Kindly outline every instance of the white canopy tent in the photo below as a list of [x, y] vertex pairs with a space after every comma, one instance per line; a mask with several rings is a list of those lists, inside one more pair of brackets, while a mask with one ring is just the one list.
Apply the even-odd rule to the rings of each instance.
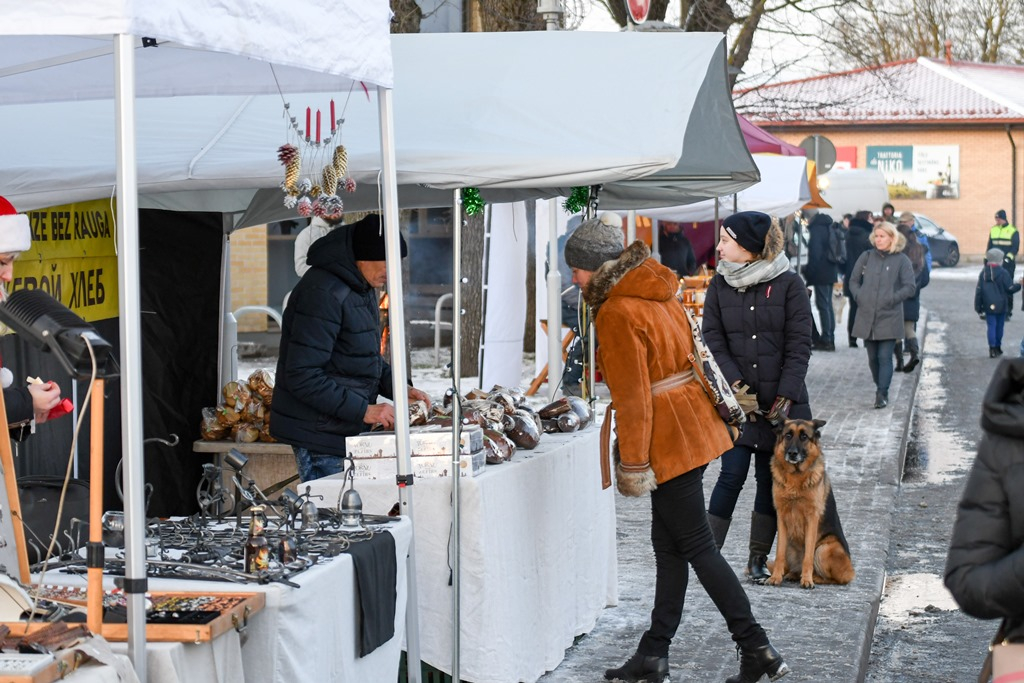
[[[125, 464], [126, 572], [129, 653], [141, 681], [146, 680], [144, 591], [146, 587], [143, 490], [138, 232], [138, 193], [135, 94], [148, 95], [173, 95], [229, 85], [239, 92], [272, 92], [257, 62], [268, 62], [315, 72], [307, 88], [335, 89], [357, 81], [380, 87], [384, 186], [394, 188], [389, 105], [393, 73], [388, 39], [390, 14], [388, 6], [367, 0], [337, 4], [325, 0], [297, 0], [284, 4], [263, 0], [225, 0], [214, 7], [201, 0], [183, 0], [173, 3], [136, 3], [120, 0], [77, 3], [64, 0], [23, 0], [0, 8], [0, 97], [7, 120], [17, 120], [15, 112], [36, 114], [3, 132], [5, 166], [17, 168], [14, 176], [0, 177], [0, 189], [20, 210], [117, 193], [118, 206], [117, 227], [121, 354], [122, 449]], [[80, 189], [91, 182], [75, 167], [84, 163], [75, 139], [82, 135], [98, 135], [104, 144], [92, 150], [87, 162], [103, 168], [104, 191], [94, 185], [85, 196]], [[19, 183], [23, 175], [32, 181], [31, 167], [49, 167], [52, 179], [43, 182], [57, 191], [48, 199], [38, 185]], [[170, 44], [141, 50], [150, 54], [135, 63], [140, 37], [180, 44], [186, 49], [173, 49]], [[393, 202], [384, 212], [390, 235], [397, 235], [397, 206]], [[160, 132], [170, 138], [182, 122], [181, 118]], [[79, 110], [96, 129], [80, 129]], [[46, 119], [43, 111], [60, 111], [62, 118]], [[396, 382], [405, 382], [403, 367], [395, 372]], [[58, 139], [65, 143], [64, 149], [47, 144]], [[394, 238], [388, 248], [398, 249]]]
[[[38, 49], [17, 38], [0, 38], [0, 122], [7, 131], [5, 165], [0, 171], [0, 191], [23, 210], [88, 198], [106, 197], [118, 185], [121, 295], [126, 454], [141, 453], [140, 417], [130, 409], [138, 404], [139, 366], [127, 359], [138, 354], [138, 280], [136, 211], [140, 194], [147, 206], [231, 212], [247, 206], [255, 188], [276, 188], [283, 176], [274, 153], [286, 134], [281, 98], [269, 81], [276, 75], [286, 98], [301, 104], [312, 97], [298, 92], [348, 93], [348, 80], [326, 77], [324, 83], [301, 84], [308, 74], [252, 69], [252, 86], [222, 86], [250, 66], [250, 57], [315, 68], [295, 59], [331, 63], [309, 45], [342, 45], [341, 54], [367, 54], [380, 42], [351, 40], [344, 30], [380, 20], [387, 8], [375, 6], [363, 16], [347, 2], [341, 10], [323, 0], [305, 0], [275, 11], [268, 2], [239, 2], [220, 24], [196, 1], [196, 10], [155, 8], [143, 20], [108, 7], [120, 23], [69, 23], [66, 31], [74, 35], [124, 32], [113, 57], [105, 44], [80, 57], [104, 61], [89, 88], [81, 65], [69, 66], [84, 44], [78, 43], [55, 55], [56, 38], [43, 38]], [[377, 92], [354, 88], [343, 130], [351, 172], [358, 180], [379, 187], [389, 238], [389, 286], [396, 304], [390, 311], [394, 346], [404, 346], [397, 233], [396, 167], [405, 186], [506, 188], [515, 191], [550, 185], [574, 186], [635, 179], [677, 164], [698, 92], [710, 67], [724, 55], [723, 36], [712, 34], [517, 33], [395, 37], [395, 46], [409, 44], [393, 96], [380, 68], [336, 74], [378, 85]], [[251, 42], [231, 41], [211, 48], [243, 56], [230, 78], [211, 77], [205, 92], [194, 77], [205, 70], [191, 61], [195, 51], [181, 51], [189, 63], [177, 81], [164, 55], [175, 50], [172, 44], [140, 49], [128, 32], [203, 49], [206, 36], [258, 36]], [[582, 105], [571, 79], [577, 73], [600, 73], [626, 100], [645, 101], [663, 79], [680, 85], [647, 105], [640, 127], [613, 108]], [[53, 35], [53, 16], [78, 17], [82, 12], [34, 0], [2, 13], [4, 30], [16, 25], [20, 34]], [[127, 456], [127, 508], [141, 521], [141, 464]], [[156, 99], [140, 99], [136, 113], [131, 69], [114, 82], [114, 67], [138, 55], [140, 91]], [[397, 396], [399, 453], [409, 453], [406, 397]], [[392, 132], [392, 101], [407, 88], [422, 94], [404, 101]], [[469, 92], [482, 85], [494, 86], [466, 100], [444, 95], [463, 82]], [[129, 576], [144, 576], [144, 556], [129, 557]], [[636, 54], [661, 67], [629, 73]], [[144, 661], [144, 631], [139, 627], [132, 658]], [[30, 71], [40, 86], [34, 100], [21, 74]], [[404, 362], [396, 358], [395, 383], [405, 383]], [[273, 25], [273, 38], [257, 35], [264, 22]], [[286, 12], [303, 18], [295, 25], [277, 16]], [[16, 83], [17, 98], [7, 99], [6, 82]], [[330, 38], [318, 33], [329, 15]], [[31, 138], [23, 131], [60, 131]], [[215, 55], [208, 69], [215, 74], [221, 55]], [[353, 21], [333, 24], [339, 12]], [[303, 38], [302, 27], [313, 27], [314, 35]], [[282, 51], [258, 52], [263, 46], [280, 47]], [[551, 72], [556, 63], [565, 79]]]
[[804, 157], [765, 155], [752, 155], [760, 175], [760, 181], [736, 194], [735, 210], [733, 201], [708, 200], [677, 206], [648, 209], [638, 212], [648, 217], [660, 220], [678, 222], [706, 222], [730, 215], [736, 211], [759, 211], [780, 217], [785, 216], [799, 209], [812, 199], [807, 173], [807, 161]]

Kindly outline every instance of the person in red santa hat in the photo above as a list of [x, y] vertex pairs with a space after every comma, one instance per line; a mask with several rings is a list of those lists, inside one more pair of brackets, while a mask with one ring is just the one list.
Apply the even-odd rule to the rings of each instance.
[[[46, 421], [52, 409], [61, 403], [60, 387], [54, 382], [30, 383], [26, 386], [14, 386], [13, 373], [4, 366], [0, 371], [0, 382], [2, 386], [8, 424], [13, 433], [35, 424], [40, 424]], [[7, 287], [13, 279], [13, 265], [19, 254], [31, 248], [31, 234], [29, 220], [25, 214], [19, 214], [6, 199], [0, 196], [0, 301], [7, 301]]]

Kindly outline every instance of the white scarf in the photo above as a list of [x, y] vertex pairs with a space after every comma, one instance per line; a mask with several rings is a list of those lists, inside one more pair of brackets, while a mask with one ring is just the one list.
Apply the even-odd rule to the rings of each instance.
[[742, 292], [751, 286], [769, 281], [790, 269], [789, 258], [782, 251], [772, 262], [760, 259], [745, 263], [736, 263], [725, 261], [720, 261], [717, 266], [717, 272], [721, 274], [728, 285]]

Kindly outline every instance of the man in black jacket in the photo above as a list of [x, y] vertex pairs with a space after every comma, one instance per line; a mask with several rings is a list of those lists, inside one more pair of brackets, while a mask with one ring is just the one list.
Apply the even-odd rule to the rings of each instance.
[[[395, 422], [394, 405], [376, 403], [378, 396], [393, 399], [391, 366], [380, 354], [380, 327], [378, 302], [375, 289], [386, 285], [385, 243], [380, 216], [371, 215], [358, 222], [334, 230], [311, 245], [306, 258], [310, 268], [291, 293], [284, 315], [270, 426], [272, 436], [292, 446], [302, 482], [342, 472], [346, 437], [363, 432], [378, 424], [389, 430]], [[409, 399], [430, 402], [425, 393], [410, 386], [408, 390]], [[405, 240], [400, 236], [402, 258], [408, 254]]]
[[819, 314], [820, 332], [820, 340], [812, 346], [817, 350], [835, 351], [834, 335], [836, 322], [834, 310], [832, 306], [833, 288], [838, 276], [838, 265], [829, 260], [829, 242], [833, 219], [827, 214], [819, 213], [812, 218], [808, 228], [809, 236], [807, 263], [804, 269], [804, 276], [807, 284], [813, 288], [815, 305]]
[[847, 259], [844, 268], [844, 294], [847, 298], [849, 303], [849, 311], [847, 323], [849, 343], [850, 348], [857, 348], [857, 341], [852, 332], [855, 318], [857, 311], [857, 306], [851, 295], [849, 283], [854, 265], [862, 253], [871, 247], [869, 239], [874, 227], [871, 218], [871, 211], [864, 210], [856, 213], [849, 223], [849, 230], [847, 236]]

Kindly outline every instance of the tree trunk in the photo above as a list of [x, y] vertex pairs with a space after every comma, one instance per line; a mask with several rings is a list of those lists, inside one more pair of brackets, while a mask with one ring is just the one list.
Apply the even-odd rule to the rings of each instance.
[[[460, 350], [461, 356], [461, 377], [476, 376], [479, 371], [479, 347], [483, 326], [483, 292], [484, 222], [483, 213], [472, 216], [466, 216], [461, 227], [453, 225], [453, 235], [458, 229], [461, 236], [461, 262], [462, 277], [464, 281], [461, 285], [462, 307]], [[459, 311], [453, 311], [453, 315], [458, 315]], [[470, 388], [464, 388], [464, 393]]]

